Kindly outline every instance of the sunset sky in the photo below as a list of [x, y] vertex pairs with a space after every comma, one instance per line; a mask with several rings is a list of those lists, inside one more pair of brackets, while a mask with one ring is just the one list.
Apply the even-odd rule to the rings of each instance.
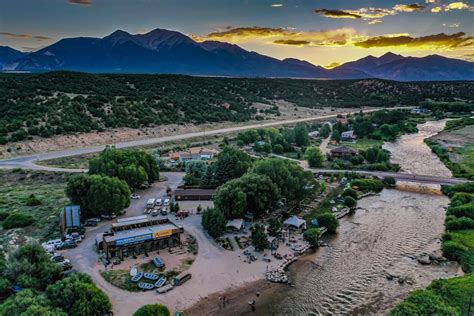
[[421, 0], [424, 2], [405, 1], [329, 0], [282, 0], [278, 1], [256, 0], [56, 0], [0, 0], [0, 45], [5, 45], [25, 51], [31, 51], [49, 45], [62, 38], [82, 36], [103, 37], [118, 29], [133, 33], [144, 33], [155, 28], [162, 28], [179, 31], [199, 41], [210, 39], [235, 43], [246, 49], [281, 59], [288, 57], [303, 59], [318, 65], [332, 66], [369, 55], [378, 56], [390, 51], [404, 55], [419, 56], [437, 54], [474, 61], [474, 1]]

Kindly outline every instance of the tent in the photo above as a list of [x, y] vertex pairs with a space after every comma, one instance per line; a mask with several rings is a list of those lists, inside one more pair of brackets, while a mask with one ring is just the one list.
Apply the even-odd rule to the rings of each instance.
[[284, 221], [284, 226], [289, 228], [298, 229], [306, 229], [306, 221], [296, 216], [293, 216]]
[[234, 220], [229, 220], [226, 224], [226, 228], [230, 230], [239, 230], [243, 229], [244, 225], [244, 220], [242, 219], [232, 219]]

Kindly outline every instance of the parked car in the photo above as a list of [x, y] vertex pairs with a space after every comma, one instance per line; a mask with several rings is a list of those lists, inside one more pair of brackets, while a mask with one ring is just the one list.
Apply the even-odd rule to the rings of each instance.
[[132, 194], [131, 195], [131, 199], [139, 199], [142, 198], [138, 195], [134, 193]]
[[156, 207], [157, 206], [161, 206], [163, 202], [161, 198], [157, 198], [155, 202]]
[[152, 186], [148, 183], [144, 183], [140, 185], [139, 188], [140, 189], [142, 190], [150, 188]]
[[55, 253], [51, 256], [51, 260], [57, 263], [64, 261], [65, 261], [65, 259], [61, 254]]
[[164, 200], [164, 206], [169, 206], [170, 202], [170, 199], [168, 198]]
[[166, 216], [168, 213], [167, 209], [166, 208], [162, 208], [164, 209], [161, 209], [160, 213], [162, 216]]
[[60, 239], [53, 239], [55, 240], [50, 240], [43, 243], [42, 242], [42, 247], [44, 248], [48, 248], [50, 246], [54, 246], [56, 248], [60, 245], [62, 244], [62, 240]]
[[97, 226], [100, 221], [101, 221], [100, 218], [90, 218], [85, 221], [85, 226]]
[[156, 217], [154, 216], [158, 216], [158, 209], [157, 211], [156, 209], [152, 211], [151, 216]]
[[101, 218], [108, 220], [110, 220], [116, 218], [116, 215], [114, 214], [110, 215], [101, 215]]
[[58, 263], [58, 265], [60, 265], [63, 269], [64, 271], [72, 269], [72, 265], [68, 259], [66, 259], [63, 261]]
[[77, 243], [73, 240], [67, 239], [69, 240], [65, 240], [57, 249], [69, 249], [77, 247]]

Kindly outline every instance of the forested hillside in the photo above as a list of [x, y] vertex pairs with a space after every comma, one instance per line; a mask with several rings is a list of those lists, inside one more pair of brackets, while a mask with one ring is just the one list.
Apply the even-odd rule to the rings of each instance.
[[[101, 75], [62, 72], [40, 74], [0, 74], [0, 143], [22, 140], [32, 136], [48, 137], [56, 135], [105, 130], [120, 127], [139, 128], [173, 123], [178, 124], [230, 121], [237, 122], [263, 118], [251, 104], [258, 102], [273, 104], [275, 100], [284, 100], [306, 107], [343, 107], [374, 106], [415, 105], [427, 99], [443, 101], [466, 100], [472, 102], [474, 98], [474, 82], [428, 82], [404, 83], [380, 80], [353, 80], [331, 81], [281, 79], [258, 79], [178, 76], [173, 75]], [[278, 115], [277, 106], [266, 110], [273, 115]]]

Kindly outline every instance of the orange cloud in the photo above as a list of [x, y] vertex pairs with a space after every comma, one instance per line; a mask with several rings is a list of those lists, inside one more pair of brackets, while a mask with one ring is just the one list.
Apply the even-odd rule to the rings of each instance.
[[409, 5], [402, 4], [398, 4], [394, 6], [393, 9], [400, 12], [407, 12], [422, 11], [425, 7], [421, 5], [417, 4], [407, 4]]
[[31, 34], [17, 34], [6, 32], [0, 32], [0, 36], [13, 39], [29, 39], [33, 37]]
[[288, 29], [280, 28], [254, 27], [240, 27], [236, 28], [226, 29], [220, 32], [213, 32], [203, 36], [192, 35], [193, 39], [197, 41], [215, 40], [235, 43], [250, 42], [260, 42], [272, 44], [300, 46], [339, 46], [344, 45], [351, 40], [352, 36], [357, 36], [355, 30], [350, 28], [343, 28], [331, 30], [327, 30], [304, 32], [300, 32]]
[[470, 5], [461, 1], [456, 1], [458, 2], [453, 2], [445, 5], [441, 5], [431, 8], [431, 12], [436, 13], [445, 12], [455, 10], [465, 10], [474, 11], [474, 6], [470, 6]]
[[92, 4], [92, 0], [65, 0], [70, 4], [81, 5], [86, 6], [90, 6]]
[[468, 36], [463, 32], [460, 32], [450, 35], [442, 33], [433, 35], [418, 37], [413, 37], [405, 35], [395, 36], [382, 36], [374, 37], [361, 41], [355, 42], [354, 46], [363, 48], [398, 47], [403, 47], [421, 49], [444, 50], [454, 49], [457, 48], [474, 46], [474, 37]]
[[374, 19], [372, 20], [371, 20], [367, 23], [370, 25], [378, 24], [384, 22], [380, 19]]
[[46, 36], [39, 35], [25, 34], [18, 34], [6, 32], [0, 32], [0, 37], [3, 37], [13, 39], [35, 39], [39, 41], [48, 40], [52, 39], [51, 38]]

